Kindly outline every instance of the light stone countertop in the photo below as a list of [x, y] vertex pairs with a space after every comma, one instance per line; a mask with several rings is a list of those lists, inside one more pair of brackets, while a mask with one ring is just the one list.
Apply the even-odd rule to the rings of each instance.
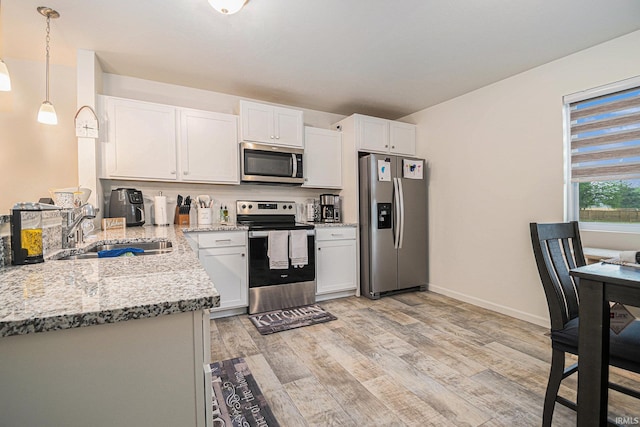
[[248, 226], [237, 225], [234, 223], [223, 224], [218, 222], [217, 224], [207, 225], [191, 226], [182, 228], [182, 232], [198, 232], [221, 231], [244, 231], [248, 230]]
[[[206, 272], [187, 242], [179, 226], [142, 226], [120, 230], [102, 231], [87, 237], [87, 242], [80, 249], [64, 250], [50, 254], [44, 263], [20, 266], [11, 266], [0, 270], [0, 337], [102, 324], [219, 307], [219, 295]], [[50, 259], [85, 250], [100, 243], [128, 243], [169, 240], [173, 245], [173, 252], [165, 254], [133, 257], [69, 260]]]
[[358, 223], [309, 223], [315, 225], [316, 228], [329, 228], [348, 227], [358, 227]]

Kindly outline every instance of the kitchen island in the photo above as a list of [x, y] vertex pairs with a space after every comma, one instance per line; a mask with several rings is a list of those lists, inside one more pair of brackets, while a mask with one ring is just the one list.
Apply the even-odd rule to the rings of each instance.
[[[49, 254], [43, 264], [0, 268], [0, 424], [8, 426], [40, 425], [55, 426], [102, 426], [125, 425], [148, 426], [206, 426], [210, 405], [203, 364], [210, 362], [209, 329], [209, 309], [219, 304], [219, 295], [180, 230], [175, 226], [159, 227], [147, 226], [99, 233], [82, 248]], [[142, 241], [172, 241], [173, 250], [167, 254], [129, 257], [68, 260], [53, 260], [74, 252], [82, 252], [100, 243], [133, 243]]]

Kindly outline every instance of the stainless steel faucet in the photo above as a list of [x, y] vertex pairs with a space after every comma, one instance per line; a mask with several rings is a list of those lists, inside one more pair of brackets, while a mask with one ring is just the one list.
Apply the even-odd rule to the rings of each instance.
[[63, 223], [62, 238], [62, 248], [74, 248], [77, 244], [83, 242], [83, 233], [80, 225], [84, 219], [94, 219], [96, 215], [96, 210], [92, 205], [87, 203], [79, 208], [71, 210], [66, 214], [66, 223]]

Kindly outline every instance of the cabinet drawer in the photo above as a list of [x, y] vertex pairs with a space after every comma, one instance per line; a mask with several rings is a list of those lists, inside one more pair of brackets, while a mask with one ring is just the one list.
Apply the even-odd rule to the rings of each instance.
[[230, 232], [214, 232], [200, 233], [198, 236], [199, 249], [206, 248], [224, 247], [233, 246], [246, 246], [247, 242], [246, 233], [245, 231], [234, 231]]
[[326, 228], [316, 228], [316, 241], [333, 240], [352, 240], [356, 238], [356, 227], [328, 227]]

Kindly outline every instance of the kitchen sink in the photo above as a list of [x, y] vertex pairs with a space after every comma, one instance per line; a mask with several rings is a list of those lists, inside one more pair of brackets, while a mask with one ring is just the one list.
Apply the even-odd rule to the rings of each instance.
[[65, 256], [55, 259], [58, 260], [69, 260], [92, 259], [99, 259], [98, 252], [105, 250], [109, 250], [129, 248], [137, 248], [145, 251], [141, 253], [134, 253], [135, 256], [139, 256], [156, 255], [169, 253], [173, 251], [172, 243], [168, 241], [159, 241], [155, 242], [140, 242], [128, 243], [106, 244], [100, 244], [94, 247], [88, 249], [84, 252]]

